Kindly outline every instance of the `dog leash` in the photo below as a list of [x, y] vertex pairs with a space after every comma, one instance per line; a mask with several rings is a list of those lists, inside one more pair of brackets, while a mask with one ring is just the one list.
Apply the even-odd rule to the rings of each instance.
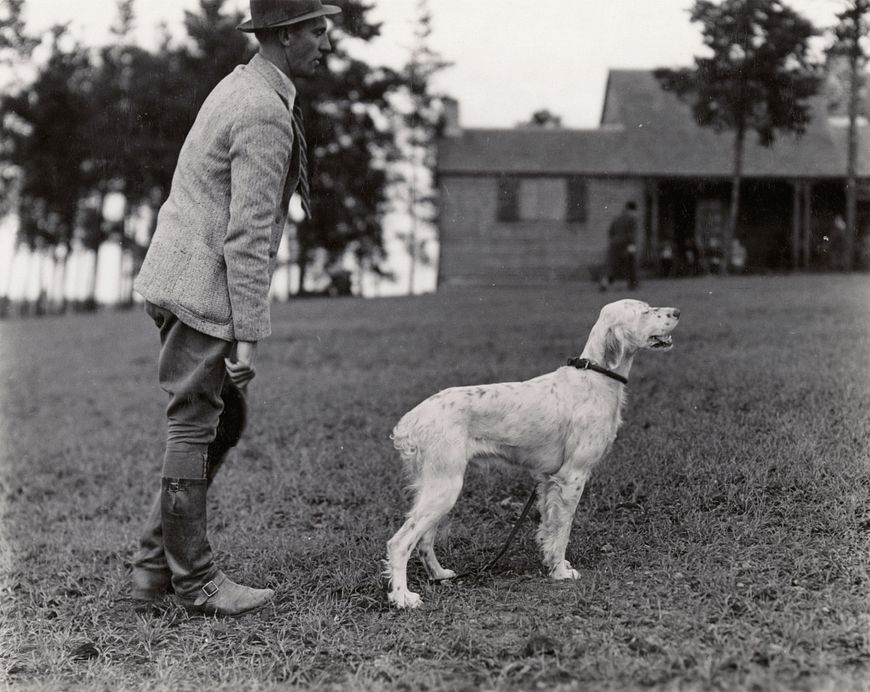
[[430, 579], [429, 581], [433, 583], [439, 583], [445, 581], [452, 581], [473, 576], [480, 576], [491, 570], [507, 551], [516, 535], [522, 522], [526, 519], [533, 505], [537, 495], [537, 486], [535, 486], [532, 491], [519, 517], [515, 523], [501, 549], [495, 557], [481, 567], [467, 571], [447, 579]]

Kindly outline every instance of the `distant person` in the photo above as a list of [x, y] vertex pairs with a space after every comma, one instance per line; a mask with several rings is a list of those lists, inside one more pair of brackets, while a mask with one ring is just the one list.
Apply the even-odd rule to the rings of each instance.
[[721, 241], [718, 236], [712, 236], [709, 240], [706, 253], [709, 272], [715, 274], [721, 274], [723, 271], [723, 251]]
[[608, 242], [607, 265], [605, 273], [600, 282], [600, 290], [605, 292], [614, 280], [626, 280], [629, 290], [635, 290], [640, 286], [637, 277], [637, 235], [638, 229], [637, 206], [634, 201], [627, 201], [623, 210], [612, 222], [608, 231]]
[[251, 0], [251, 19], [237, 27], [256, 36], [260, 52], [219, 82], [205, 101], [180, 152], [169, 196], [159, 213], [156, 230], [135, 286], [146, 300], [146, 311], [160, 330], [159, 384], [169, 395], [167, 436], [160, 493], [150, 511], [139, 551], [133, 561], [133, 599], [147, 603], [173, 591], [186, 609], [207, 614], [236, 615], [264, 606], [274, 595], [272, 590], [251, 588], [233, 582], [216, 567], [207, 535], [206, 498], [208, 485], [227, 451], [238, 440], [247, 410], [243, 390], [254, 377], [258, 342], [271, 334], [269, 288], [292, 194], [298, 190], [306, 214], [310, 217], [305, 141], [295, 79], [312, 76], [331, 48], [325, 16], [342, 11], [319, 0]]
[[732, 273], [739, 274], [744, 272], [746, 268], [747, 252], [745, 247], [738, 238], [733, 238], [731, 243], [730, 262], [730, 270]]
[[693, 236], [685, 239], [684, 250], [684, 264], [686, 273], [690, 276], [697, 276], [700, 272], [700, 257], [697, 244]]
[[673, 269], [674, 259], [674, 253], [672, 244], [668, 241], [662, 243], [660, 254], [660, 272], [662, 277], [666, 278], [670, 276]]
[[841, 214], [837, 214], [834, 218], [832, 225], [827, 248], [829, 255], [829, 267], [836, 270], [843, 270], [847, 265], [847, 241], [848, 231], [846, 222]]

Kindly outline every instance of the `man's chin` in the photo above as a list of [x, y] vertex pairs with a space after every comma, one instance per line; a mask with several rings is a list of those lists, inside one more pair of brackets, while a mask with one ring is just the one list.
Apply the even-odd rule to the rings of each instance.
[[313, 68], [310, 68], [305, 70], [298, 70], [294, 72], [293, 77], [296, 78], [306, 79], [314, 76], [319, 71]]

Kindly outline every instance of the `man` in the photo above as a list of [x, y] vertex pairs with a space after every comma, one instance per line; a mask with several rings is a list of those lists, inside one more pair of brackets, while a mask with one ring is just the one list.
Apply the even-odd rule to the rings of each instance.
[[630, 290], [638, 289], [636, 249], [637, 245], [637, 204], [630, 199], [625, 205], [621, 214], [612, 222], [608, 231], [608, 246], [607, 265], [605, 273], [601, 278], [600, 287], [601, 291], [606, 291], [609, 285], [615, 278], [626, 279]]
[[160, 210], [156, 230], [135, 286], [146, 301], [146, 310], [160, 330], [159, 383], [169, 395], [167, 436], [160, 493], [153, 506], [133, 566], [133, 599], [147, 604], [172, 590], [186, 609], [206, 614], [237, 615], [264, 606], [274, 595], [270, 589], [254, 589], [233, 582], [215, 566], [206, 530], [206, 491], [226, 453], [240, 435], [246, 408], [242, 392], [254, 376], [258, 342], [271, 334], [269, 288], [292, 193], [298, 190], [304, 211], [310, 216], [305, 144], [294, 79], [311, 76], [330, 49], [325, 16], [342, 11], [319, 0], [251, 0], [251, 18], [237, 28], [256, 35], [260, 50], [247, 65], [239, 66], [216, 86], [204, 103], [181, 150], [168, 199]]

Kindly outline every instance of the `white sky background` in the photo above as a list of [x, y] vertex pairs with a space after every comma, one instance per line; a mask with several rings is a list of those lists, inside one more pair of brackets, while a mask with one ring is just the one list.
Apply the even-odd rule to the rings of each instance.
[[[428, 0], [434, 23], [430, 46], [455, 65], [440, 74], [435, 86], [459, 100], [462, 125], [473, 127], [511, 127], [529, 118], [534, 111], [545, 108], [562, 117], [565, 127], [595, 128], [599, 119], [608, 69], [690, 65], [694, 55], [702, 50], [699, 26], [688, 23], [689, 0]], [[58, 22], [72, 21], [71, 30], [88, 44], [101, 45], [109, 41], [108, 29], [115, 19], [116, 5], [112, 0], [76, 0], [66, 3], [55, 0], [26, 0], [26, 16], [30, 30], [41, 31]], [[408, 59], [417, 0], [370, 0], [375, 6], [370, 18], [383, 23], [381, 37], [366, 49], [369, 60], [397, 67]], [[164, 20], [175, 35], [180, 35], [183, 10], [197, 8], [197, 0], [140, 0], [136, 2], [137, 36], [142, 46], [154, 47], [157, 25]], [[844, 0], [791, 0], [788, 4], [820, 26], [831, 26]], [[227, 4], [247, 10], [247, 0], [232, 0]]]

